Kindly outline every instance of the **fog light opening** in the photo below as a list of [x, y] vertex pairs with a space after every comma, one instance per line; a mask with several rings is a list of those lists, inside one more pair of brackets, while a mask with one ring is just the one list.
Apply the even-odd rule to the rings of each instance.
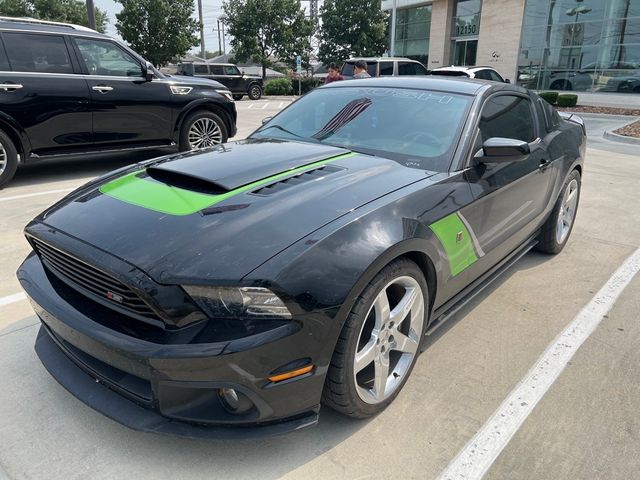
[[220, 400], [223, 406], [229, 413], [238, 414], [245, 413], [253, 407], [252, 403], [246, 396], [232, 388], [222, 388], [218, 390]]

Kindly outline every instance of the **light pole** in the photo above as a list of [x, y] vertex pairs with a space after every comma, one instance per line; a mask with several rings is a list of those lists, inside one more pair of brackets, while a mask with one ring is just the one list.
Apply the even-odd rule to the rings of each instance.
[[392, 12], [391, 19], [391, 33], [390, 52], [390, 56], [393, 57], [395, 56], [396, 28], [397, 3], [397, 0], [393, 0]]
[[204, 28], [203, 17], [202, 4], [202, 0], [198, 0], [198, 5], [199, 17], [200, 27], [201, 49], [201, 58], [206, 61], [206, 52], [205, 45]]
[[86, 3], [87, 7], [88, 21], [88, 27], [94, 30], [96, 29], [96, 23], [95, 14], [94, 1], [92, 0], [87, 0]]
[[224, 29], [227, 18], [224, 14], [219, 17], [219, 21], [221, 25], [222, 29], [222, 49], [223, 55], [226, 55], [226, 39]]
[[[571, 38], [570, 56], [569, 58], [571, 63], [573, 60], [573, 49], [575, 41], [574, 38], [575, 37], [578, 20], [580, 14], [584, 14], [588, 13], [592, 11], [592, 9], [584, 6], [578, 6], [580, 7], [575, 7], [566, 11], [566, 15], [571, 16], [575, 16], [574, 24], [573, 26]], [[574, 68], [574, 65], [570, 65], [571, 68]], [[580, 2], [583, 0], [577, 0]]]

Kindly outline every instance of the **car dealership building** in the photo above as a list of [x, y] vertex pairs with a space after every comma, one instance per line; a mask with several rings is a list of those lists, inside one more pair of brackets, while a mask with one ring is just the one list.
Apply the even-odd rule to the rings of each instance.
[[493, 67], [505, 77], [529, 88], [586, 91], [611, 91], [640, 94], [640, 0], [435, 0], [431, 1], [409, 0], [382, 0], [382, 8], [391, 11], [396, 4], [396, 32], [395, 55], [408, 57], [422, 61], [430, 69], [451, 65], [484, 65]]

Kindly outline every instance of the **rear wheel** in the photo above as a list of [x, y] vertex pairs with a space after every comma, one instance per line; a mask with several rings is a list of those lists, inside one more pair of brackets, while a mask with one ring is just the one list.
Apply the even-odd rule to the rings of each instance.
[[181, 151], [186, 151], [211, 147], [227, 141], [228, 135], [226, 126], [219, 116], [209, 111], [202, 110], [193, 113], [186, 118], [181, 129], [179, 147]]
[[18, 156], [16, 148], [10, 138], [2, 131], [0, 131], [0, 188], [6, 185], [13, 177], [17, 169], [18, 161]]
[[407, 259], [399, 259], [386, 266], [367, 286], [356, 302], [345, 323], [334, 352], [323, 392], [323, 403], [350, 417], [363, 418], [376, 414], [388, 406], [400, 392], [415, 365], [426, 325], [425, 314], [428, 303], [428, 289], [422, 272], [415, 263]]
[[262, 88], [257, 84], [253, 84], [249, 86], [248, 97], [252, 100], [258, 100], [261, 98], [262, 94]]
[[574, 170], [570, 175], [559, 196], [551, 214], [543, 226], [539, 238], [539, 242], [535, 249], [545, 253], [556, 254], [563, 249], [567, 242], [573, 227], [579, 202], [581, 183], [581, 178], [578, 171]]

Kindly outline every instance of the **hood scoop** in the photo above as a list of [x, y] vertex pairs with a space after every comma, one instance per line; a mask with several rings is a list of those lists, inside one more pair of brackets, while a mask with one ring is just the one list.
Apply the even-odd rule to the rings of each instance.
[[318, 144], [255, 139], [225, 144], [209, 150], [195, 151], [170, 158], [147, 168], [147, 174], [157, 181], [189, 190], [215, 194], [224, 193], [299, 167], [348, 153], [350, 150]]
[[160, 168], [154, 166], [146, 168], [147, 177], [170, 186], [179, 188], [190, 191], [211, 195], [218, 195], [226, 193], [229, 191], [223, 186], [207, 178], [173, 170]]

